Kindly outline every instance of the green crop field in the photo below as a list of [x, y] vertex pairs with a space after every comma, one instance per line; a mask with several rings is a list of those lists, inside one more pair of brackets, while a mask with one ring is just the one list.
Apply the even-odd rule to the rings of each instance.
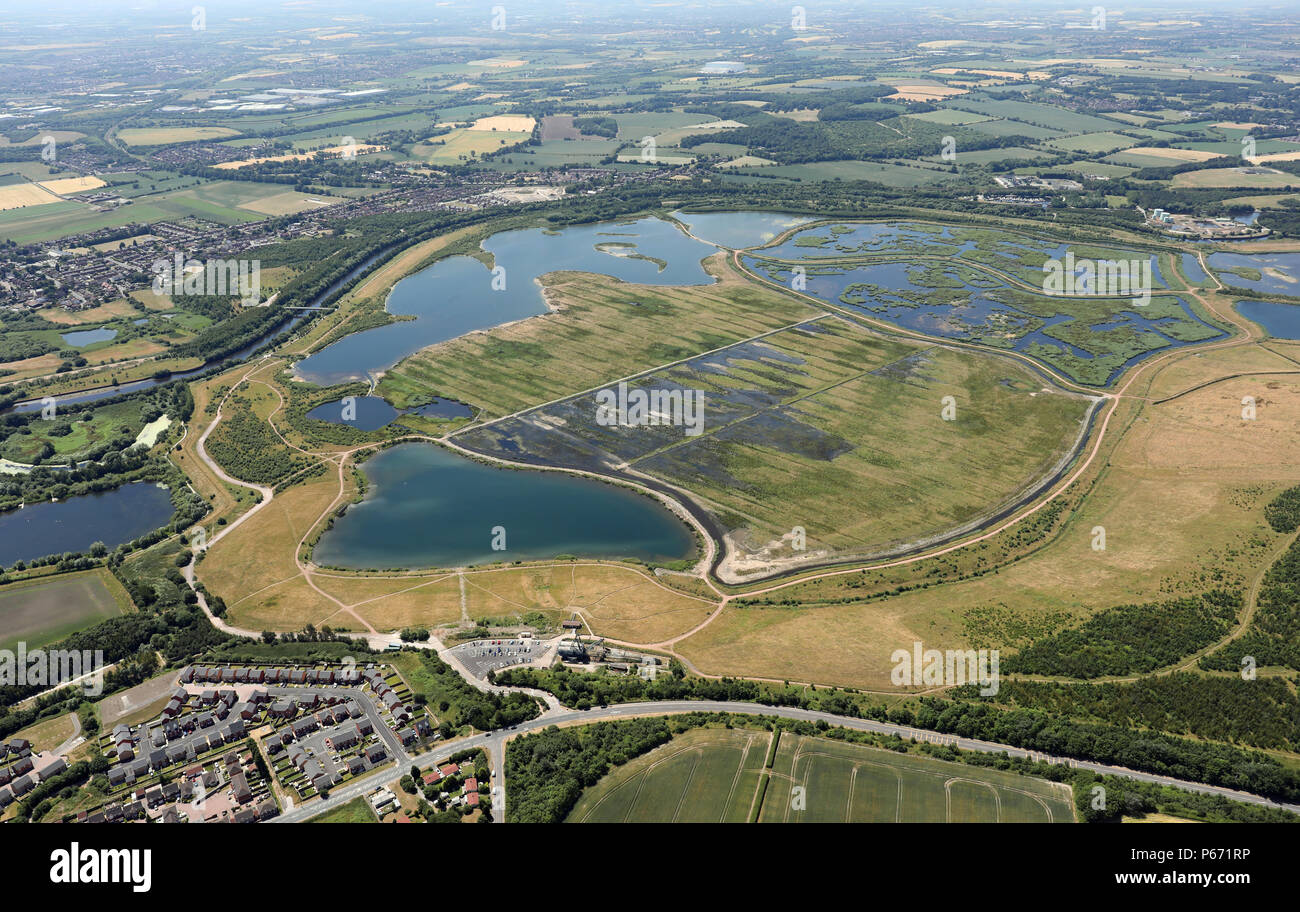
[[120, 583], [105, 570], [94, 570], [44, 579], [13, 583], [0, 588], [0, 648], [12, 649], [18, 641], [26, 642], [28, 650], [57, 641], [75, 631], [123, 613], [130, 605], [130, 600]]
[[[980, 822], [1041, 823], [1074, 821], [1071, 792], [1066, 786], [1003, 771], [877, 749], [825, 739], [783, 735], [772, 768], [772, 774], [759, 822]], [[794, 787], [802, 787], [803, 808], [799, 808]]]
[[[1050, 153], [1038, 150], [1017, 146], [1012, 146], [994, 149], [963, 151], [958, 146], [957, 153], [957, 161], [962, 164], [986, 164], [992, 162], [1011, 160], [1032, 160], [1050, 157]], [[942, 161], [941, 156], [934, 156], [929, 160]]]
[[567, 822], [743, 822], [755, 819], [763, 823], [790, 822], [1074, 822], [1071, 794], [1068, 787], [1012, 773], [826, 739], [782, 734], [771, 770], [763, 769], [772, 735], [765, 731], [693, 730], [618, 769], [584, 792]]
[[988, 101], [963, 98], [948, 102], [945, 106], [995, 117], [1017, 120], [1051, 129], [1075, 133], [1080, 133], [1112, 130], [1118, 122], [1087, 114], [1082, 114], [1057, 107], [1029, 102], [1001, 99]]
[[735, 730], [694, 730], [613, 772], [583, 794], [567, 820], [571, 822], [747, 822], [755, 801], [771, 736], [768, 732]]
[[[970, 124], [969, 128], [975, 131], [997, 137], [1014, 136], [1022, 136], [1034, 140], [1051, 139], [1062, 135], [1061, 131], [1025, 123], [1021, 121], [1002, 119], [998, 120], [987, 120]], [[977, 116], [972, 113], [966, 116]]]
[[[853, 160], [841, 160], [789, 165], [738, 169], [738, 173], [763, 175], [814, 181], [821, 180], [869, 180], [897, 188], [917, 186], [955, 179], [956, 175], [946, 170], [904, 166], [889, 163]], [[1031, 153], [1023, 157], [1031, 157], [1039, 153]]]
[[928, 112], [905, 115], [911, 118], [922, 121], [950, 125], [967, 125], [991, 120], [990, 116], [949, 109], [940, 108]]
[[1139, 140], [1113, 132], [1106, 131], [1086, 134], [1047, 141], [1044, 145], [1051, 148], [1084, 153], [1107, 153], [1139, 144]]
[[191, 142], [203, 140], [222, 139], [238, 135], [237, 131], [229, 128], [206, 126], [196, 127], [127, 128], [119, 132], [118, 138], [130, 146], [149, 146]]

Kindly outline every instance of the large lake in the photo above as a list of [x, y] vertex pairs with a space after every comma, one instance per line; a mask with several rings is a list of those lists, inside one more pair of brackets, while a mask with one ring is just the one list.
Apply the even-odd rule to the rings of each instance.
[[[1243, 287], [1265, 293], [1300, 295], [1300, 253], [1275, 253], [1241, 254], [1225, 252], [1214, 252], [1207, 256], [1209, 266], [1218, 273], [1219, 279], [1228, 285]], [[1241, 270], [1247, 274], [1241, 276], [1231, 270]]]
[[1241, 315], [1261, 325], [1271, 336], [1281, 339], [1300, 339], [1300, 304], [1245, 300], [1237, 303], [1236, 308]]
[[[507, 470], [483, 464], [429, 443], [408, 443], [386, 449], [362, 465], [371, 485], [363, 502], [352, 506], [316, 544], [312, 559], [319, 565], [359, 569], [450, 567], [505, 561], [546, 559], [566, 554], [600, 558], [681, 559], [693, 553], [694, 537], [688, 526], [650, 497], [592, 479], [553, 472]], [[494, 527], [504, 527], [506, 550], [492, 550]]]
[[101, 541], [110, 548], [128, 542], [169, 522], [174, 512], [169, 491], [152, 483], [140, 482], [124, 485], [107, 492], [75, 496], [62, 501], [36, 503], [0, 515], [0, 565], [11, 566], [14, 562], [69, 552], [86, 552], [91, 544]]
[[686, 225], [691, 234], [709, 243], [736, 249], [751, 247], [769, 243], [786, 230], [813, 221], [809, 217], [767, 212], [725, 212], [691, 213], [676, 211], [671, 214]]
[[651, 216], [625, 224], [603, 223], [571, 227], [558, 231], [527, 229], [498, 233], [481, 245], [502, 272], [496, 273], [481, 261], [469, 256], [451, 256], [395, 283], [386, 304], [390, 313], [416, 318], [349, 335], [296, 364], [295, 376], [323, 386], [368, 378], [421, 349], [475, 331], [543, 313], [546, 309], [537, 277], [560, 270], [602, 273], [631, 283], [678, 286], [712, 284], [700, 261], [718, 249], [687, 236], [675, 225]]

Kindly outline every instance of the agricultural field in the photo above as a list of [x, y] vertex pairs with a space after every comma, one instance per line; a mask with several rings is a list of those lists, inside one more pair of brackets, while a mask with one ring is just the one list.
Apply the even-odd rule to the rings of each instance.
[[37, 207], [57, 202], [58, 198], [54, 193], [37, 184], [20, 183], [0, 186], [0, 211]]
[[298, 153], [290, 153], [282, 155], [252, 158], [221, 163], [213, 167], [219, 170], [235, 170], [254, 165], [269, 162], [285, 162], [307, 160], [317, 155], [334, 156], [342, 156], [347, 155], [364, 156], [383, 150], [380, 146], [361, 144], [328, 146]]
[[696, 729], [675, 737], [671, 742], [620, 767], [583, 793], [566, 822], [603, 823], [731, 822], [790, 823], [1020, 823], [1071, 822], [1075, 821], [1069, 787], [1010, 773], [843, 742], [782, 733], [771, 768], [765, 766], [773, 734], [765, 731]]
[[235, 137], [239, 135], [239, 131], [226, 127], [207, 126], [198, 127], [125, 128], [117, 133], [119, 139], [131, 146], [155, 146]]
[[515, 132], [484, 130], [477, 130], [472, 128], [456, 128], [449, 133], [431, 138], [413, 147], [412, 155], [434, 165], [443, 164], [455, 164], [483, 156], [528, 139], [532, 135], [527, 132]]
[[944, 107], [965, 111], [1071, 133], [1103, 132], [1115, 129], [1116, 122], [1102, 117], [1079, 113], [1048, 105], [1031, 102], [1010, 100], [993, 100], [987, 101], [959, 98], [946, 102]]
[[915, 167], [890, 163], [859, 161], [837, 161], [833, 160], [804, 164], [782, 165], [740, 168], [741, 173], [805, 180], [868, 180], [899, 188], [924, 186], [954, 179], [954, 175], [945, 171], [919, 166]]
[[1044, 145], [1051, 148], [1090, 154], [1107, 153], [1138, 144], [1136, 139], [1113, 132], [1105, 132], [1089, 133], [1047, 141]]
[[1300, 187], [1300, 177], [1273, 169], [1258, 167], [1245, 167], [1241, 168], [1217, 168], [1186, 172], [1174, 176], [1172, 184], [1175, 187], [1204, 188], [1286, 189]]
[[1224, 153], [1182, 148], [1136, 146], [1107, 156], [1102, 161], [1116, 164], [1141, 168], [1152, 167], [1170, 167], [1193, 162], [1203, 162], [1220, 157]]
[[594, 167], [602, 160], [616, 152], [621, 144], [618, 140], [595, 139], [569, 140], [545, 140], [538, 146], [529, 146], [525, 152], [513, 153], [500, 163], [494, 162], [498, 167], [509, 166], [518, 170], [530, 170], [569, 164], [588, 167]]
[[[1063, 131], [1020, 121], [1001, 119], [986, 119], [970, 124], [969, 128], [977, 133], [995, 137], [1026, 137], [1030, 140], [1049, 140], [1063, 135]], [[981, 116], [968, 113], [967, 116]]]
[[928, 122], [952, 125], [968, 125], [990, 120], [990, 116], [975, 113], [943, 108], [932, 111], [906, 115], [911, 118]]
[[13, 582], [0, 588], [0, 649], [14, 649], [19, 641], [25, 642], [29, 650], [55, 642], [78, 630], [123, 613], [131, 608], [130, 599], [120, 583], [106, 570], [100, 569], [50, 578]]
[[[134, 190], [130, 185], [115, 184], [113, 191], [132, 198], [131, 203], [100, 212], [72, 198], [65, 199], [36, 184], [0, 185], [0, 239], [28, 243], [60, 237], [75, 232], [86, 232], [128, 225], [197, 217], [227, 225], [254, 222], [270, 217], [313, 210], [338, 203], [340, 197], [315, 195], [290, 189], [284, 185], [239, 181], [197, 181], [191, 178], [162, 177]], [[59, 192], [74, 193], [91, 189], [90, 184], [78, 185]]]
[[282, 185], [269, 185], [238, 181], [217, 181], [163, 195], [153, 202], [177, 216], [197, 215], [219, 222], [229, 224], [259, 220], [268, 216], [282, 215], [336, 203], [335, 199], [328, 197], [317, 197], [291, 190], [285, 190]]

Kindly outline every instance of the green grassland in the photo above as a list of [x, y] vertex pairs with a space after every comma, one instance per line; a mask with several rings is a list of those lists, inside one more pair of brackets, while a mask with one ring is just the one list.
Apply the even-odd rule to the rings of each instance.
[[[499, 416], [735, 342], [815, 315], [808, 305], [788, 295], [758, 287], [719, 264], [720, 257], [709, 261], [722, 280], [713, 286], [676, 287], [635, 285], [581, 273], [554, 273], [546, 277], [548, 293], [561, 309], [551, 314], [451, 340], [416, 353], [385, 374], [378, 393], [400, 407], [436, 395], [467, 402], [485, 410], [485, 417]], [[593, 344], [599, 340], [616, 340], [617, 344]]]
[[121, 130], [117, 137], [130, 146], [158, 146], [207, 140], [228, 138], [237, 135], [237, 131], [222, 127], [160, 127], [156, 128], [130, 128]]
[[57, 641], [78, 630], [123, 613], [131, 607], [130, 599], [123, 588], [108, 571], [100, 569], [63, 575], [50, 579], [41, 579], [11, 583], [0, 588], [0, 648], [13, 649], [18, 641], [26, 642], [28, 650]]
[[1139, 144], [1139, 140], [1113, 132], [1107, 131], [1086, 134], [1047, 141], [1044, 145], [1054, 149], [1086, 153], [1107, 153]]
[[308, 819], [306, 823], [378, 823], [377, 818], [364, 797], [358, 797], [340, 806]]
[[1088, 161], [1084, 160], [1063, 165], [1055, 166], [1057, 169], [1082, 174], [1094, 174], [1105, 178], [1123, 177], [1133, 173], [1134, 169], [1125, 166], [1095, 161]]
[[[820, 320], [817, 336], [794, 329], [765, 339], [763, 344], [799, 362], [799, 370], [782, 369], [780, 361], [732, 362], [725, 379], [683, 367], [662, 378], [722, 399], [725, 389], [710, 389], [712, 381], [739, 391], [764, 390], [780, 403], [731, 423], [710, 423], [702, 436], [681, 440], [631, 461], [632, 467], [688, 488], [713, 509], [747, 549], [789, 557], [798, 555], [766, 545], [798, 526], [806, 528], [808, 548], [844, 554], [876, 551], [972, 522], [1006, 503], [1047, 473], [1074, 445], [1088, 407], [1086, 399], [1061, 393], [1042, 393], [1042, 383], [1027, 369], [1007, 360], [944, 348], [902, 344], [874, 337], [841, 320]], [[956, 400], [956, 420], [946, 422], [940, 413], [946, 395]]]
[[1105, 156], [1102, 160], [1105, 163], [1135, 168], [1167, 168], [1187, 163], [1178, 159], [1138, 153], [1123, 150]]
[[638, 142], [647, 135], [658, 135], [668, 131], [718, 120], [718, 118], [708, 115], [666, 111], [659, 112], [620, 114], [615, 117], [619, 127], [617, 139], [630, 142]]
[[[840, 556], [875, 554], [979, 521], [1035, 484], [1074, 447], [1088, 409], [1088, 399], [1062, 392], [1043, 392], [1043, 380], [1012, 360], [913, 341], [888, 340], [840, 317], [826, 317], [657, 372], [630, 384], [644, 389], [695, 389], [704, 395], [704, 433], [685, 436], [680, 429], [597, 427], [591, 396], [581, 396], [491, 426], [461, 432], [456, 439], [474, 450], [510, 459], [511, 454], [593, 468], [613, 462], [685, 489], [721, 522], [743, 555], [765, 559], [799, 559], [781, 538], [797, 525], [806, 529], [808, 552]], [[944, 420], [941, 411], [948, 395], [956, 404], [955, 420]], [[537, 424], [566, 428], [563, 437], [536, 433]]]
[[956, 175], [946, 171], [881, 162], [844, 160], [736, 169], [739, 174], [757, 174], [812, 181], [829, 180], [865, 180], [877, 182], [890, 187], [901, 188], [925, 185], [956, 179]]
[[761, 731], [705, 729], [686, 732], [667, 744], [615, 770], [583, 793], [566, 822], [629, 822], [841, 822], [864, 823], [909, 822], [1074, 822], [1072, 803], [1068, 787], [1011, 773], [830, 740], [783, 733], [770, 771], [764, 768], [772, 734]]
[[10, 434], [0, 445], [0, 457], [21, 463], [29, 463], [41, 452], [47, 442], [53, 449], [56, 460], [77, 455], [119, 437], [134, 439], [144, 426], [139, 402], [125, 401], [99, 407], [92, 411], [79, 413], [69, 419], [30, 422], [27, 427], [30, 432]]
[[584, 140], [552, 140], [543, 142], [540, 146], [531, 147], [524, 153], [511, 153], [505, 157], [510, 165], [519, 170], [531, 170], [570, 164], [586, 167], [594, 167], [604, 158], [615, 153], [622, 144], [616, 140]]
[[939, 108], [929, 112], [905, 115], [911, 118], [927, 122], [954, 125], [969, 125], [991, 120], [990, 116], [943, 108]]
[[1055, 106], [1007, 99], [987, 100], [968, 99], [963, 97], [946, 102], [945, 107], [1013, 120], [1047, 128], [1072, 133], [1081, 133], [1112, 130], [1117, 126], [1117, 122], [1097, 116], [1079, 113]]
[[[999, 119], [981, 121], [968, 125], [974, 131], [996, 137], [1021, 136], [1034, 140], [1044, 140], [1060, 137], [1063, 132], [1014, 120]], [[971, 114], [967, 116], [978, 116]]]
[[584, 792], [566, 822], [747, 822], [757, 795], [771, 734], [760, 731], [702, 729], [686, 732], [669, 743], [621, 767]]
[[1175, 175], [1172, 182], [1172, 187], [1211, 188], [1286, 189], [1300, 187], [1300, 176], [1270, 169], [1250, 168], [1214, 168], [1186, 172]]
[[[1051, 157], [1051, 153], [1044, 151], [1018, 146], [1013, 146], [994, 149], [963, 151], [959, 146], [956, 151], [956, 161], [960, 164], [982, 164], [1010, 160], [1033, 160]], [[934, 156], [929, 160], [942, 161], [941, 156]]]
[[[1067, 787], [1007, 772], [886, 751], [830, 740], [784, 735], [772, 766], [772, 780], [759, 818], [760, 822], [854, 822], [1041, 823], [1074, 821], [1071, 793]], [[801, 810], [794, 807], [792, 786], [802, 786], [806, 806]]]

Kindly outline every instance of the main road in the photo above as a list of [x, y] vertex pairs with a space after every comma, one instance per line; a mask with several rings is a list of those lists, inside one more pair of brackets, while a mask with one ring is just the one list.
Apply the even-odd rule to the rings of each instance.
[[[505, 792], [504, 745], [507, 738], [553, 725], [580, 724], [642, 716], [674, 715], [695, 712], [723, 712], [813, 722], [823, 721], [834, 726], [948, 745], [963, 750], [1033, 759], [1138, 781], [1177, 787], [1191, 792], [1216, 796], [1266, 807], [1281, 808], [1300, 814], [1300, 805], [1279, 803], [1255, 794], [1109, 765], [1054, 756], [1005, 745], [888, 723], [790, 707], [772, 707], [754, 703], [722, 701], [664, 701], [619, 704], [580, 711], [552, 707], [537, 718], [508, 729], [445, 742], [434, 751], [410, 758], [410, 762], [423, 768], [453, 752], [476, 748], [486, 749], [492, 760], [492, 790], [494, 819], [505, 821]], [[405, 772], [400, 769], [386, 775], [370, 776], [331, 791], [330, 798], [298, 808], [270, 821], [285, 823], [301, 822], [371, 792]]]

